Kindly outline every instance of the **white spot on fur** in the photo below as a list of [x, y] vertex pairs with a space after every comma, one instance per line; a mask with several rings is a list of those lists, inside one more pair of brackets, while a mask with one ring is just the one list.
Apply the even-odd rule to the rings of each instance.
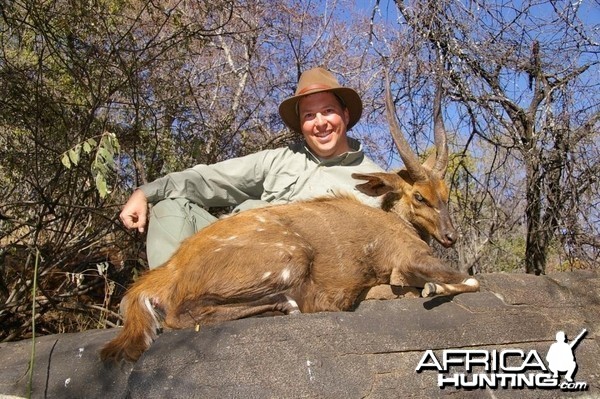
[[229, 241], [237, 239], [238, 236], [234, 235], [235, 236], [232, 236], [223, 240], [228, 241]]
[[148, 312], [152, 318], [153, 324], [151, 327], [152, 328], [150, 332], [145, 334], [145, 342], [147, 346], [151, 345], [154, 339], [154, 335], [156, 331], [160, 328], [160, 324], [157, 318], [154, 308], [153, 303], [156, 303], [155, 299], [151, 301], [149, 297], [142, 296], [140, 299]]
[[263, 280], [265, 280], [269, 278], [271, 276], [272, 272], [265, 272], [262, 277]]
[[275, 246], [278, 247], [282, 247], [285, 245], [282, 243], [276, 243]]
[[283, 270], [281, 274], [281, 278], [282, 278], [284, 282], [288, 282], [290, 279], [291, 273], [289, 269], [287, 268]]
[[368, 255], [372, 255], [374, 250], [376, 246], [376, 242], [374, 241], [363, 246], [363, 250], [364, 254]]
[[154, 313], [154, 308], [149, 298], [145, 297], [140, 298], [143, 302], [144, 306], [145, 306], [147, 311], [152, 314]]
[[263, 217], [259, 215], [257, 215], [256, 218], [259, 222], [264, 223], [266, 222], [266, 219]]
[[263, 228], [259, 228], [255, 230], [258, 232], [261, 232], [266, 230]]
[[219, 252], [223, 249], [220, 247], [218, 248], [217, 248], [213, 251], [215, 252]]

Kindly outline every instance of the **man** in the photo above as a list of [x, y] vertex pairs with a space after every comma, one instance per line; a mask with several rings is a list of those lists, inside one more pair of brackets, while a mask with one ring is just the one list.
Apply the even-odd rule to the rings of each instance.
[[340, 192], [353, 193], [368, 205], [376, 205], [370, 197], [364, 196], [354, 188], [358, 182], [351, 177], [352, 173], [382, 172], [381, 168], [365, 156], [359, 142], [346, 136], [348, 131], [359, 121], [362, 113], [362, 103], [359, 95], [353, 89], [342, 87], [330, 72], [322, 68], [315, 68], [302, 73], [295, 95], [283, 101], [279, 108], [280, 115], [287, 126], [304, 137], [303, 143], [273, 150], [268, 150], [210, 165], [199, 165], [183, 171], [169, 174], [137, 189], [123, 207], [120, 217], [125, 227], [143, 232], [147, 222], [148, 203], [155, 204], [151, 209], [147, 237], [147, 251], [149, 268], [158, 267], [167, 260], [183, 240], [216, 220], [205, 208], [224, 206], [235, 206], [235, 211], [273, 204], [281, 204]]

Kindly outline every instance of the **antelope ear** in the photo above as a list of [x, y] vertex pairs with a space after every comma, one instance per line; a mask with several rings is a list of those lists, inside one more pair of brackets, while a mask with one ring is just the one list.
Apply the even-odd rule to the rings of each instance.
[[380, 196], [391, 191], [397, 190], [400, 186], [400, 182], [401, 178], [395, 173], [382, 173], [360, 174], [355, 173], [351, 175], [354, 179], [367, 181], [366, 183], [358, 184], [355, 187], [361, 192], [372, 197]]

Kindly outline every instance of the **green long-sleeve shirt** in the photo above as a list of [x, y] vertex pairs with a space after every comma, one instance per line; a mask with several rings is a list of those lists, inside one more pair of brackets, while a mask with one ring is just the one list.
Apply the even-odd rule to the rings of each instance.
[[360, 193], [354, 186], [360, 182], [351, 177], [351, 173], [363, 173], [380, 172], [384, 171], [364, 154], [359, 141], [348, 138], [352, 151], [331, 159], [320, 160], [310, 152], [305, 143], [272, 150], [267, 150], [210, 165], [200, 164], [186, 170], [172, 173], [140, 187], [151, 204], [166, 198], [185, 198], [204, 207], [239, 206], [240, 210], [266, 204], [278, 204], [313, 198], [336, 193], [348, 193], [356, 195], [362, 202], [372, 206], [378, 205], [378, 200]]

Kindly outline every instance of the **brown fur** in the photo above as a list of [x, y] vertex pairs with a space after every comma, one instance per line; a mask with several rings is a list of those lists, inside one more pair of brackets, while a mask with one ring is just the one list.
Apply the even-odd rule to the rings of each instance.
[[353, 309], [365, 289], [381, 284], [424, 287], [424, 296], [475, 291], [479, 288], [477, 281], [449, 267], [436, 258], [425, 239], [431, 236], [446, 245], [452, 245], [455, 233], [447, 211], [448, 191], [444, 182], [434, 176], [427, 182], [412, 182], [402, 172], [353, 175], [364, 182], [356, 187], [364, 193], [374, 196], [384, 195], [382, 209], [369, 207], [348, 196], [320, 199], [247, 211], [218, 221], [185, 241], [174, 255], [162, 266], [146, 273], [131, 287], [122, 302], [125, 324], [119, 335], [101, 350], [102, 360], [136, 360], [156, 337], [157, 317], [162, 316], [164, 326], [171, 328], [183, 328], [201, 324], [210, 324], [272, 311], [293, 312], [298, 310], [288, 299], [294, 299], [301, 312], [342, 311]]

